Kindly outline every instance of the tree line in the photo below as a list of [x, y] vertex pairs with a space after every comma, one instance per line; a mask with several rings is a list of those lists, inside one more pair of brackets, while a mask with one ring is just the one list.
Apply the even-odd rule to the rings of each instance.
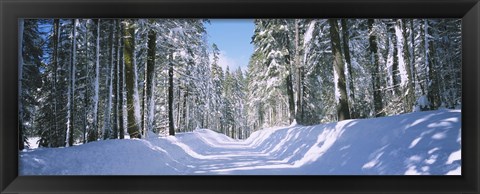
[[255, 32], [252, 40], [255, 48], [248, 67], [247, 116], [248, 125], [255, 130], [269, 126], [287, 125], [294, 121], [299, 124], [308, 125], [354, 118], [365, 118], [394, 115], [415, 111], [434, 110], [441, 108], [460, 108], [461, 101], [461, 20], [457, 19], [268, 19], [255, 20]]
[[220, 48], [207, 44], [205, 26], [210, 21], [199, 19], [22, 19], [19, 23], [19, 149], [23, 149], [26, 144], [26, 137], [38, 136], [40, 147], [63, 147], [105, 139], [144, 138], [153, 133], [173, 136], [178, 132], [188, 132], [198, 128], [208, 128], [238, 139], [247, 138], [252, 131], [271, 126], [286, 125], [295, 122], [306, 125], [356, 118], [364, 118], [393, 115], [421, 110], [432, 110], [440, 108], [455, 108], [461, 106], [461, 22], [457, 19], [255, 19], [255, 30], [252, 40], [255, 50], [249, 62], [247, 71], [222, 69], [219, 64]]
[[208, 45], [204, 26], [209, 20], [189, 19], [25, 19], [20, 21], [19, 72], [19, 107], [20, 149], [24, 148], [26, 137], [40, 136], [39, 147], [60, 147], [106, 139], [141, 138], [147, 137], [149, 133], [175, 135], [176, 132], [187, 132], [197, 128], [209, 128], [236, 138], [246, 137], [245, 131], [240, 131], [241, 124], [232, 120], [243, 112], [240, 107], [243, 102], [244, 75], [240, 69], [233, 71], [221, 69], [218, 63], [219, 48]]

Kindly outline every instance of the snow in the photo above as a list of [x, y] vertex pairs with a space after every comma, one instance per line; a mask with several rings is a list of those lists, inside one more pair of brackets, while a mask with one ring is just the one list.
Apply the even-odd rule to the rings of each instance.
[[[402, 88], [406, 83], [408, 79], [407, 74], [406, 68], [407, 68], [403, 54], [404, 54], [404, 38], [402, 33], [402, 29], [399, 28], [402, 26], [396, 25], [395, 26], [395, 32], [397, 39], [397, 50], [398, 48], [397, 54], [399, 65], [399, 72], [401, 80], [401, 84]], [[402, 24], [400, 25], [404, 25], [406, 24]]]
[[31, 138], [27, 138], [27, 141], [30, 149], [34, 149], [38, 148], [38, 144], [40, 139], [39, 137], [29, 137]]
[[307, 61], [307, 57], [309, 54], [309, 46], [308, 46], [311, 41], [313, 34], [313, 32], [315, 28], [316, 20], [312, 20], [309, 24], [309, 26], [307, 30], [304, 35], [305, 36], [304, 39], [303, 47], [305, 48], [304, 57], [303, 61]]
[[294, 127], [298, 125], [297, 121], [296, 120], [295, 118], [292, 123], [291, 122], [290, 127]]
[[458, 151], [451, 153], [450, 156], [449, 156], [447, 161], [446, 164], [451, 164], [455, 161], [461, 160], [461, 150], [458, 150]]
[[255, 132], [246, 140], [235, 140], [208, 129], [199, 129], [186, 133], [179, 133], [175, 136], [161, 137], [151, 133], [144, 139], [105, 140], [64, 148], [38, 148], [32, 147], [19, 152], [19, 175], [202, 175], [206, 174], [253, 175], [461, 175], [461, 142], [457, 141], [461, 130], [461, 110], [445, 110], [417, 112], [388, 117], [369, 119], [348, 120], [311, 126], [294, 125], [268, 128]]
[[306, 45], [311, 41], [313, 32], [315, 27], [316, 21], [317, 20], [312, 20], [309, 24], [309, 26], [306, 32], [305, 33], [304, 41], [304, 45]]
[[426, 95], [423, 95], [419, 97], [416, 102], [417, 105], [415, 107], [414, 112], [417, 112], [421, 110], [421, 108], [425, 108], [429, 106], [430, 104]]
[[339, 77], [338, 73], [334, 67], [334, 87], [335, 101], [338, 105], [340, 98], [340, 89], [338, 85]]

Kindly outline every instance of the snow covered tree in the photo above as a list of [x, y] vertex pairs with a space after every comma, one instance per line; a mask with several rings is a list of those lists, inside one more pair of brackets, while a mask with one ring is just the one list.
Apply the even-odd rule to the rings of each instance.
[[[169, 135], [174, 136], [175, 134], [175, 128], [173, 114], [173, 86], [173, 65], [170, 61], [169, 63], [168, 74], [168, 112], [169, 130]], [[169, 56], [172, 58], [173, 58], [171, 55]]]
[[74, 131], [74, 125], [75, 119], [74, 121], [75, 103], [75, 85], [76, 77], [75, 79], [76, 71], [76, 49], [77, 45], [76, 40], [76, 35], [77, 19], [72, 19], [72, 25], [71, 42], [72, 40], [71, 47], [70, 60], [69, 75], [69, 83], [67, 97], [68, 95], [67, 112], [67, 120], [66, 143], [66, 147], [73, 145], [74, 141], [73, 135]]
[[136, 66], [135, 53], [135, 31], [134, 22], [129, 20], [125, 20], [123, 28], [124, 32], [124, 54], [125, 72], [125, 76], [127, 99], [127, 129], [129, 134], [131, 138], [139, 138], [141, 137], [139, 112], [138, 95]]
[[339, 121], [347, 119], [350, 119], [350, 114], [348, 104], [348, 99], [346, 90], [345, 69], [345, 65], [343, 61], [343, 56], [341, 52], [341, 46], [339, 33], [338, 22], [336, 19], [329, 19], [330, 29], [331, 42], [332, 46], [332, 53], [334, 57], [334, 63], [333, 63], [335, 75], [335, 94], [337, 103], [337, 116]]
[[381, 91], [382, 86], [380, 84], [379, 62], [378, 51], [377, 42], [377, 38], [376, 33], [374, 27], [375, 20], [373, 19], [368, 19], [368, 26], [370, 35], [369, 36], [369, 47], [371, 60], [371, 64], [372, 74], [371, 74], [373, 86], [373, 102], [374, 106], [375, 114], [376, 117], [384, 115], [383, 110], [383, 105]]
[[347, 19], [344, 18], [339, 21], [341, 21], [342, 41], [342, 46], [346, 65], [347, 78], [345, 78], [349, 81], [347, 82], [348, 88], [347, 92], [349, 97], [349, 106], [350, 110], [349, 111], [352, 118], [352, 115], [356, 115], [354, 108], [355, 98], [355, 92], [353, 78], [352, 67], [352, 63], [350, 53], [350, 47], [349, 42], [350, 36]]
[[104, 124], [102, 129], [103, 139], [109, 139], [112, 135], [112, 127], [116, 127], [114, 126], [116, 125], [111, 123], [112, 98], [113, 92], [113, 83], [114, 69], [115, 71], [114, 64], [114, 32], [115, 20], [113, 20], [113, 24], [111, 26], [110, 24], [109, 43], [109, 53], [110, 57], [109, 63], [107, 67], [106, 85], [108, 88], [108, 93], [107, 98], [104, 109], [105, 113], [104, 114]]
[[147, 64], [145, 70], [145, 77], [144, 102], [144, 114], [146, 114], [144, 122], [145, 123], [143, 127], [144, 137], [147, 133], [147, 131], [153, 131], [154, 113], [154, 96], [153, 98], [154, 90], [154, 84], [155, 80], [154, 71], [155, 62], [156, 54], [155, 56], [156, 50], [156, 33], [154, 30], [150, 30], [148, 36], [148, 53]]
[[[290, 40], [289, 29], [289, 25], [291, 21], [283, 19], [275, 19], [273, 20], [255, 20], [256, 27], [254, 37], [252, 38], [258, 54], [256, 58], [263, 67], [265, 69], [260, 72], [261, 77], [253, 78], [257, 81], [263, 82], [263, 87], [265, 87], [259, 95], [266, 99], [264, 102], [269, 102], [264, 104], [267, 109], [266, 114], [266, 123], [271, 126], [279, 124], [285, 121], [284, 118], [280, 118], [276, 117], [286, 113], [289, 124], [295, 119], [295, 103], [293, 87], [294, 86], [293, 71], [292, 65], [295, 54], [294, 50], [291, 45], [293, 41]], [[288, 109], [281, 107], [283, 103], [287, 103]]]
[[205, 25], [209, 20], [186, 19], [25, 19], [19, 41], [19, 150], [24, 144], [27, 137], [39, 136], [39, 147], [59, 147], [113, 138], [125, 138], [125, 129], [131, 138], [144, 138], [151, 132], [163, 135], [172, 135], [200, 128], [208, 128], [238, 139], [243, 139], [253, 132], [266, 127], [288, 125], [295, 121], [302, 126], [354, 118], [364, 118], [395, 115], [414, 111], [433, 110], [440, 108], [459, 108], [461, 104], [461, 21], [457, 19], [256, 19], [252, 43], [255, 49], [246, 68], [220, 67], [221, 48], [207, 43]]

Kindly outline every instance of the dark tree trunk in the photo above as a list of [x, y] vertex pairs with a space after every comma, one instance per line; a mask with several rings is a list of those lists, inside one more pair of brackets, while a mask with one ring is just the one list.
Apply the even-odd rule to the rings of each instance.
[[182, 130], [181, 115], [180, 117], [181, 111], [180, 106], [182, 101], [181, 100], [181, 91], [183, 87], [179, 87], [177, 91], [178, 91], [178, 94], [177, 95], [178, 99], [176, 103], [177, 106], [175, 107], [177, 108], [176, 117], [177, 118], [176, 121], [177, 125], [178, 129], [177, 127], [178, 132], [182, 132]]
[[411, 112], [414, 104], [415, 99], [413, 81], [412, 83], [413, 78], [412, 71], [412, 62], [410, 59], [411, 55], [410, 52], [410, 48], [408, 44], [408, 39], [407, 26], [406, 28], [407, 23], [406, 23], [405, 19], [401, 19], [403, 40], [403, 48], [404, 46], [403, 53], [405, 65], [405, 68], [407, 75], [406, 91], [404, 93], [406, 94], [405, 107], [405, 111], [407, 112]]
[[350, 114], [348, 104], [348, 99], [346, 90], [345, 73], [343, 58], [341, 51], [341, 47], [337, 19], [329, 19], [330, 28], [330, 32], [332, 47], [332, 53], [334, 58], [333, 63], [334, 68], [338, 78], [337, 83], [337, 88], [340, 94], [338, 100], [337, 111], [338, 121], [350, 119]]
[[96, 141], [98, 138], [98, 117], [99, 119], [98, 110], [98, 106], [99, 84], [99, 61], [100, 39], [100, 21], [101, 20], [98, 19], [94, 20], [94, 22], [96, 27], [95, 38], [96, 43], [95, 48], [95, 69], [94, 94], [93, 107], [94, 105], [93, 112], [93, 120], [92, 127], [93, 128], [89, 129], [87, 140], [89, 142]]
[[[289, 118], [289, 123], [292, 123], [295, 118], [295, 104], [293, 86], [293, 82], [292, 75], [291, 71], [292, 67], [290, 56], [292, 56], [289, 54], [285, 56], [285, 65], [287, 66], [288, 70], [288, 74], [285, 79], [286, 83], [287, 93], [288, 98]], [[287, 37], [287, 42], [288, 40], [288, 35]]]
[[56, 98], [57, 92], [57, 79], [58, 59], [58, 44], [60, 37], [60, 23], [59, 19], [54, 19], [54, 24], [53, 45], [53, 70], [52, 68], [53, 74], [53, 78], [52, 82], [53, 92], [52, 91], [53, 99], [53, 127], [52, 125], [54, 133], [58, 132], [58, 128], [57, 123], [58, 123], [57, 118], [58, 117], [57, 112], [57, 96]]
[[114, 66], [114, 71], [115, 73], [112, 78], [113, 80], [113, 91], [114, 95], [113, 102], [113, 123], [112, 128], [113, 126], [113, 132], [112, 137], [113, 139], [117, 139], [119, 135], [119, 129], [121, 124], [118, 123], [121, 121], [118, 117], [119, 113], [119, 84], [118, 86], [119, 80], [119, 76], [120, 72], [119, 68], [120, 64], [120, 55], [119, 57], [120, 43], [121, 35], [119, 31], [121, 30], [116, 23], [120, 23], [117, 21], [114, 23], [116, 31], [115, 48], [116, 58]]
[[[84, 111], [83, 136], [82, 140], [83, 139], [82, 143], [85, 144], [87, 141], [86, 137], [88, 125], [88, 111], [90, 95], [89, 96], [89, 91], [88, 86], [85, 90], [84, 105]], [[86, 22], [85, 26], [86, 30], [85, 31], [85, 37], [84, 41], [85, 49], [85, 57], [86, 63], [85, 61], [86, 79], [87, 77], [86, 85], [87, 85], [91, 84], [88, 82], [89, 74], [89, 67], [88, 42], [88, 26]]]
[[[173, 113], [173, 72], [173, 65], [170, 61], [169, 64], [168, 77], [169, 75], [168, 84], [169, 82], [168, 91], [168, 110], [169, 128], [169, 135], [174, 136], [175, 134], [174, 124]], [[171, 58], [173, 58], [171, 54], [170, 56], [170, 60], [171, 60], [174, 60]]]
[[110, 71], [108, 75], [107, 73], [106, 85], [108, 88], [108, 94], [107, 99], [105, 104], [104, 127], [103, 139], [107, 139], [111, 138], [112, 134], [112, 129], [115, 125], [111, 123], [111, 117], [112, 101], [113, 89], [114, 57], [114, 30], [115, 20], [113, 20], [113, 24], [111, 26], [110, 24], [109, 46], [110, 46], [109, 50], [110, 64], [106, 68]]
[[300, 63], [300, 56], [299, 35], [299, 31], [298, 20], [295, 20], [295, 62], [297, 69], [297, 91], [296, 114], [295, 116], [297, 123], [303, 124], [303, 95], [302, 97], [303, 91], [303, 64]]
[[127, 21], [124, 26], [124, 58], [125, 68], [127, 96], [127, 130], [131, 138], [140, 138], [141, 136], [140, 131], [140, 127], [136, 120], [135, 116], [134, 89], [135, 85], [134, 82], [136, 82], [135, 77], [135, 73], [136, 69], [134, 67], [135, 59], [134, 61], [135, 37], [135, 31], [134, 26], [130, 23], [133, 21]]
[[67, 147], [73, 145], [73, 134], [74, 128], [75, 96], [75, 77], [76, 51], [76, 19], [72, 19], [72, 28], [73, 28], [72, 32], [71, 55], [69, 73], [70, 71], [70, 80], [69, 78], [70, 84], [70, 88], [69, 86], [70, 91], [69, 93], [70, 103], [67, 108], [69, 109], [69, 113], [68, 126], [69, 129], [67, 133], [67, 140], [66, 144]]
[[124, 115], [124, 107], [125, 109], [124, 102], [124, 86], [125, 74], [124, 76], [125, 69], [124, 54], [122, 46], [124, 42], [123, 38], [124, 34], [122, 30], [121, 29], [121, 22], [119, 21], [117, 29], [118, 29], [119, 37], [118, 51], [117, 51], [119, 54], [118, 58], [119, 60], [118, 65], [118, 69], [119, 71], [117, 75], [118, 84], [117, 86], [118, 90], [117, 94], [118, 102], [117, 106], [118, 112], [118, 123], [119, 137], [120, 139], [124, 139], [125, 134]]
[[185, 87], [185, 92], [183, 94], [183, 103], [182, 120], [183, 122], [182, 127], [184, 132], [186, 132], [188, 128], [187, 119], [187, 104], [188, 94], [189, 96], [188, 91], [188, 87], [189, 86]]
[[293, 86], [293, 82], [291, 74], [290, 74], [286, 76], [286, 80], [287, 90], [289, 110], [289, 122], [292, 123], [295, 118], [295, 104], [294, 97]]
[[354, 101], [355, 100], [354, 89], [353, 79], [352, 68], [350, 52], [349, 45], [349, 35], [347, 21], [346, 19], [341, 19], [342, 32], [343, 42], [343, 50], [346, 64], [348, 69], [347, 74], [348, 72], [349, 82], [349, 87], [350, 95], [349, 93], [350, 101], [353, 102], [349, 105], [351, 117], [353, 118], [355, 114], [353, 103]]
[[155, 61], [156, 45], [156, 32], [152, 30], [150, 30], [148, 34], [148, 43], [147, 62], [145, 76], [146, 81], [145, 85], [144, 94], [144, 100], [147, 100], [143, 102], [144, 110], [144, 115], [146, 115], [144, 119], [145, 124], [144, 125], [144, 134], [146, 134], [150, 130], [152, 131], [153, 124], [153, 120], [151, 118], [155, 117], [154, 116], [154, 110], [150, 110], [153, 102], [154, 72]]
[[438, 87], [437, 71], [435, 63], [436, 63], [435, 58], [435, 48], [434, 43], [433, 41], [429, 41], [428, 50], [429, 59], [428, 68], [429, 83], [428, 90], [428, 96], [427, 96], [431, 106], [430, 107], [431, 110], [435, 110], [440, 106], [439, 85]]
[[369, 38], [370, 49], [369, 47], [371, 57], [372, 59], [372, 75], [373, 97], [374, 105], [375, 117], [379, 117], [384, 115], [383, 110], [383, 104], [381, 96], [380, 78], [379, 71], [379, 62], [378, 51], [376, 36], [373, 30], [374, 19], [368, 19], [368, 26], [370, 35]]
[[[409, 19], [410, 27], [411, 51], [410, 56], [411, 66], [412, 84], [414, 89], [413, 94], [415, 98], [415, 94], [416, 82], [417, 78], [415, 64], [415, 37], [414, 24], [413, 19]], [[415, 99], [414, 100], [415, 102]]]

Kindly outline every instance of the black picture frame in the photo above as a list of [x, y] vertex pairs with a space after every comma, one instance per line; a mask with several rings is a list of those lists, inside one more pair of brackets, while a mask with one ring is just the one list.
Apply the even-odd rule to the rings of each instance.
[[[0, 106], [0, 193], [63, 193], [70, 192], [103, 193], [107, 192], [116, 193], [143, 193], [147, 192], [170, 193], [300, 193], [381, 193], [387, 192], [407, 193], [479, 193], [479, 119], [480, 33], [480, 0], [298, 0], [145, 0], [0, 0], [1, 25]], [[287, 18], [462, 18], [462, 45], [463, 49], [462, 82], [462, 176], [18, 176], [17, 89], [18, 76], [17, 55], [18, 18], [279, 18]]]

